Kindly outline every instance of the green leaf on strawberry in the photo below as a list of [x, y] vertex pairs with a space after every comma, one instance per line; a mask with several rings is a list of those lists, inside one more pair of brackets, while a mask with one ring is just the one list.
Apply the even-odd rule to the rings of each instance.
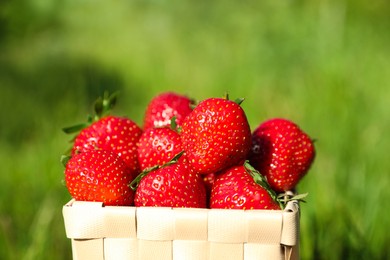
[[173, 207], [181, 207], [204, 208], [207, 206], [206, 194], [206, 190], [201, 176], [192, 170], [186, 160], [178, 160], [183, 153], [179, 153], [173, 160], [162, 166], [156, 166], [148, 169], [139, 175], [130, 185], [131, 189], [136, 189], [135, 198], [135, 206], [141, 207], [146, 206]]
[[141, 170], [151, 167], [155, 165], [162, 165], [168, 162], [177, 154], [183, 150], [181, 140], [179, 133], [175, 131], [170, 128], [147, 128], [142, 134], [138, 141], [137, 146], [138, 159]]
[[93, 150], [109, 150], [114, 152], [124, 160], [134, 172], [139, 172], [138, 156], [137, 151], [137, 143], [142, 133], [142, 129], [133, 121], [129, 118], [110, 115], [111, 110], [117, 101], [117, 92], [110, 94], [106, 91], [103, 97], [99, 97], [94, 104], [94, 115], [88, 117], [88, 122], [69, 127], [62, 129], [66, 133], [77, 133], [71, 141], [72, 147], [69, 152], [71, 156], [80, 153]]
[[214, 182], [211, 192], [210, 205], [211, 208], [240, 209], [248, 210], [253, 209], [263, 209], [276, 210], [284, 208], [277, 199], [276, 193], [269, 189], [264, 178], [255, 170], [252, 173], [252, 168], [245, 164], [246, 165], [233, 166], [219, 173]]

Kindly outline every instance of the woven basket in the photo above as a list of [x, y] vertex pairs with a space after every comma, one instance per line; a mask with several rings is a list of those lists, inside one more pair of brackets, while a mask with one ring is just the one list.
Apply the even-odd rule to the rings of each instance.
[[199, 209], [149, 207], [117, 207], [109, 206], [103, 207], [101, 202], [81, 202], [72, 200], [63, 207], [63, 213], [67, 237], [72, 240], [73, 260], [118, 260], [122, 259], [181, 260], [190, 260], [195, 259], [202, 260], [215, 259], [232, 260], [287, 259], [299, 259], [299, 204], [295, 201], [289, 202], [284, 210], [275, 211], [267, 210], [245, 210]]

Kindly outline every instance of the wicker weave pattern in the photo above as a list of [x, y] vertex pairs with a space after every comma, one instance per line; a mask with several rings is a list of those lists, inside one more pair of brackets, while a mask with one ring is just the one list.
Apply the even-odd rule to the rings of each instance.
[[72, 200], [63, 207], [63, 213], [67, 237], [72, 240], [73, 260], [95, 259], [108, 260], [132, 259], [190, 260], [194, 259], [205, 260], [223, 259], [242, 260], [275, 259], [299, 259], [299, 208], [297, 202], [290, 202], [284, 211], [276, 211], [254, 210], [249, 211], [235, 210], [197, 209], [146, 207], [139, 208], [133, 207], [102, 207], [102, 203], [92, 202], [80, 202]]

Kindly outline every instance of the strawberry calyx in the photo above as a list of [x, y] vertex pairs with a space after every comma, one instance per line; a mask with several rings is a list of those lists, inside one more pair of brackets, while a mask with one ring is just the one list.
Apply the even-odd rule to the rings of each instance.
[[94, 115], [88, 115], [87, 120], [87, 122], [74, 125], [73, 126], [65, 127], [61, 130], [67, 134], [77, 133], [78, 132], [95, 122], [104, 117], [110, 114], [112, 108], [116, 105], [118, 92], [115, 92], [111, 94], [108, 93], [110, 92], [105, 91], [103, 95], [103, 97], [98, 97], [96, 101], [94, 103]]
[[174, 131], [179, 133], [181, 129], [182, 128], [178, 126], [176, 121], [177, 117], [175, 116], [173, 116], [170, 121], [170, 129]]
[[[79, 132], [84, 129], [91, 125], [91, 124], [108, 115], [109, 115], [112, 109], [115, 105], [117, 101], [117, 98], [118, 92], [115, 92], [111, 94], [110, 95], [108, 91], [104, 91], [103, 97], [98, 97], [96, 101], [94, 103], [94, 115], [88, 115], [87, 118], [87, 122], [81, 123], [67, 127], [62, 128], [62, 131], [67, 134], [74, 134], [73, 138], [69, 140], [70, 144], [74, 142]], [[70, 153], [72, 148], [70, 148], [66, 151], [66, 155]], [[62, 163], [62, 158], [61, 161]]]
[[279, 199], [277, 194], [276, 193], [270, 186], [265, 176], [264, 176], [251, 165], [247, 159], [244, 163], [244, 167], [248, 174], [250, 174], [255, 182], [255, 183], [259, 185], [266, 190], [273, 200], [279, 204], [280, 208], [284, 209], [285, 206], [283, 202]]
[[144, 177], [149, 174], [149, 173], [162, 168], [172, 165], [178, 162], [179, 158], [184, 154], [184, 151], [182, 151], [177, 154], [169, 161], [166, 163], [162, 165], [157, 165], [147, 168], [140, 173], [129, 185], [130, 188], [134, 191], [136, 190], [143, 177]]
[[94, 106], [95, 115], [93, 121], [97, 121], [101, 118], [109, 114], [113, 107], [116, 105], [118, 92], [113, 92], [115, 93], [110, 94], [106, 90], [103, 97], [97, 97], [99, 98], [95, 101]]
[[241, 105], [245, 99], [246, 98], [237, 98], [233, 101], [239, 105]]
[[277, 196], [278, 200], [282, 202], [283, 204], [287, 204], [290, 201], [296, 200], [297, 201], [306, 203], [305, 202], [307, 201], [303, 200], [307, 197], [308, 193], [298, 194], [294, 194], [291, 192], [284, 192], [286, 193], [282, 193]]
[[244, 166], [246, 170], [253, 178], [256, 184], [257, 184], [264, 188], [268, 193], [274, 201], [278, 203], [281, 209], [284, 209], [286, 205], [289, 201], [293, 201], [293, 200], [301, 202], [307, 202], [303, 199], [307, 197], [308, 193], [298, 194], [293, 194], [295, 193], [289, 191], [284, 193], [278, 194], [271, 188], [265, 176], [264, 176], [251, 165], [247, 159], [244, 163]]
[[[234, 100], [232, 101], [239, 105], [241, 105], [245, 99], [246, 98], [237, 98]], [[223, 97], [224, 99], [229, 100], [230, 100], [229, 96], [230, 95], [226, 92], [224, 96]]]

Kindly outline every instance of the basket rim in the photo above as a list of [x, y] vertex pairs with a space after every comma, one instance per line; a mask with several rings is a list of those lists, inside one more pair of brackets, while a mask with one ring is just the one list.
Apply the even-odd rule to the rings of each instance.
[[[286, 208], [282, 210], [242, 210], [195, 208], [149, 207], [121, 206], [104, 206], [102, 202], [87, 202], [72, 199], [63, 206], [63, 215], [67, 237], [73, 239], [91, 239], [111, 237], [118, 238], [130, 237], [136, 239], [176, 240], [179, 233], [191, 232], [196, 235], [179, 235], [180, 238], [187, 236], [191, 239], [212, 241], [222, 239], [226, 235], [233, 241], [237, 240], [232, 234], [242, 237], [242, 242], [251, 242], [252, 237], [261, 236], [258, 234], [267, 234], [279, 240], [281, 244], [294, 245], [298, 243], [299, 237], [299, 204], [296, 200], [288, 202]], [[229, 231], [237, 226], [237, 230]], [[260, 238], [252, 238], [261, 241]], [[244, 230], [241, 234], [239, 229]], [[202, 231], [203, 235], [198, 233]]]

